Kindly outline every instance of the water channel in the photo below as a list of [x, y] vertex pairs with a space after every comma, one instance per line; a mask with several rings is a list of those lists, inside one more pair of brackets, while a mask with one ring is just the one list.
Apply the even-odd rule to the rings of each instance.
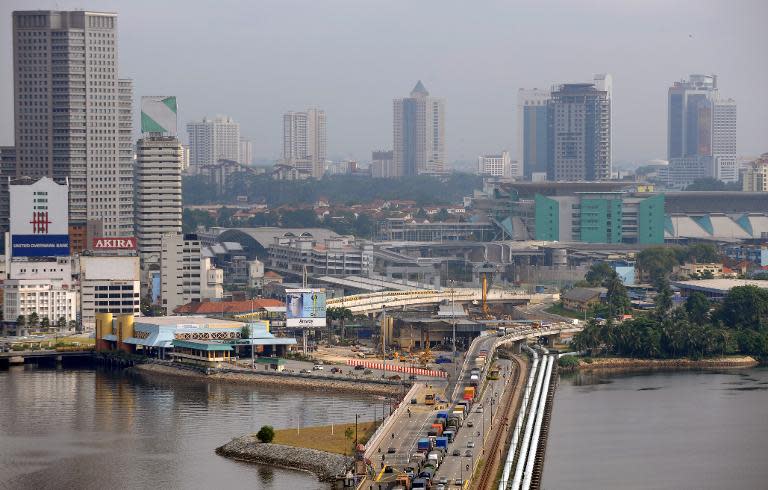
[[572, 489], [680, 489], [767, 488], [768, 474], [768, 367], [742, 370], [708, 371], [685, 371], [621, 374], [579, 374], [562, 376], [556, 394], [549, 435], [542, 487], [547, 490]]
[[161, 488], [176, 489], [209, 488], [290, 489], [328, 489], [311, 474], [236, 462], [215, 455], [214, 449], [234, 437], [257, 430], [266, 423], [278, 428], [290, 428], [353, 421], [358, 413], [362, 422], [381, 417], [382, 401], [374, 396], [356, 396], [308, 391], [279, 390], [222, 383], [159, 378], [150, 380], [120, 371], [93, 369], [52, 369], [29, 365], [0, 370], [0, 489], [49, 489], [72, 488], [82, 489]]

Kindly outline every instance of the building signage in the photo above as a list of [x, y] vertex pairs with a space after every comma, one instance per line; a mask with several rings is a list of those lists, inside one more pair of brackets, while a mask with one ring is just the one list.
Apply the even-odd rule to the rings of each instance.
[[136, 237], [118, 237], [110, 238], [98, 237], [92, 239], [92, 249], [128, 249], [133, 250], [137, 248]]
[[49, 235], [12, 235], [11, 240], [12, 256], [17, 257], [44, 257], [69, 256], [69, 239], [68, 235]]
[[321, 289], [290, 289], [286, 291], [286, 318], [288, 327], [322, 327], [326, 325], [326, 297], [325, 290]]

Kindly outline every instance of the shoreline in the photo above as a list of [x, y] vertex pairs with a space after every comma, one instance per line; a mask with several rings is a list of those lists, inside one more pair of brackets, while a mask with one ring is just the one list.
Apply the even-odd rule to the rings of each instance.
[[329, 379], [325, 378], [317, 379], [293, 377], [277, 374], [242, 372], [219, 372], [211, 374], [205, 374], [196, 370], [154, 363], [146, 363], [133, 366], [129, 370], [142, 376], [152, 377], [157, 376], [174, 377], [204, 381], [220, 381], [230, 383], [261, 385], [273, 388], [288, 388], [318, 391], [332, 391], [358, 395], [362, 394], [386, 396], [399, 395], [403, 393], [403, 387], [399, 385], [390, 385], [374, 383], [363, 381], [353, 381], [341, 379]]
[[315, 449], [304, 448], [271, 443], [261, 443], [252, 435], [246, 435], [233, 439], [229, 442], [214, 449], [217, 455], [234, 460], [265, 465], [310, 473], [316, 476], [321, 482], [334, 482], [337, 476], [342, 475], [352, 466], [353, 458]]
[[586, 362], [579, 358], [579, 365], [570, 369], [568, 368], [560, 367], [561, 372], [575, 372], [604, 371], [659, 370], [711, 369], [734, 369], [755, 367], [760, 364], [757, 360], [749, 356], [740, 356], [736, 357], [714, 358], [709, 359], [693, 360], [685, 358], [671, 359], [647, 359], [625, 358], [592, 358], [592, 362]]

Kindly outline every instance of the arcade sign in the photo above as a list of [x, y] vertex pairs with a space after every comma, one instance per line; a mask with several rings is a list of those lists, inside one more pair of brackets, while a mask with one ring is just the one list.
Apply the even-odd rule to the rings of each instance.
[[97, 237], [92, 239], [92, 247], [94, 250], [117, 249], [135, 250], [137, 247], [137, 242], [135, 237]]

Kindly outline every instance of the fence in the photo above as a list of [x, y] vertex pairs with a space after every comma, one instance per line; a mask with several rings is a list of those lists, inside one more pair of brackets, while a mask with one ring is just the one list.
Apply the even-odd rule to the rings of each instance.
[[346, 363], [350, 366], [362, 366], [369, 369], [375, 369], [401, 373], [435, 377], [447, 377], [447, 373], [439, 370], [431, 370], [398, 365], [396, 364], [388, 364], [378, 361], [352, 360], [347, 360]]

